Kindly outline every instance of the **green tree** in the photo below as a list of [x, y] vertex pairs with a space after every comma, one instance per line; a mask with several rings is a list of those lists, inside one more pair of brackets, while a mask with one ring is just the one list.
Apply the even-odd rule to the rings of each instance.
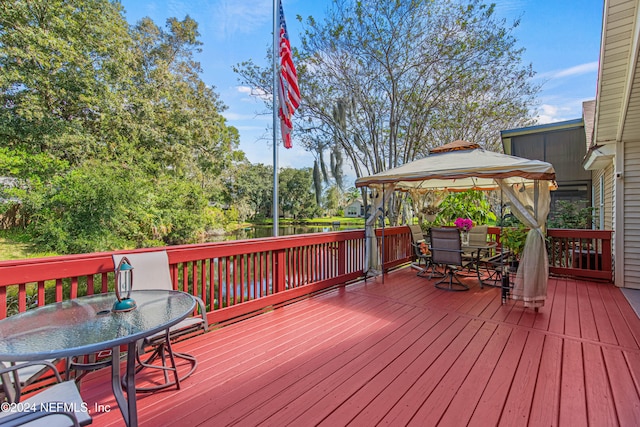
[[313, 185], [313, 173], [311, 168], [296, 169], [292, 168], [282, 168], [279, 172], [279, 199], [281, 208], [284, 214], [295, 219], [314, 216], [318, 212]]
[[265, 218], [270, 217], [272, 208], [273, 178], [273, 167], [261, 164], [252, 164], [245, 162], [237, 166], [232, 173], [226, 175], [224, 183], [226, 190], [225, 198], [228, 203], [239, 204], [247, 204], [249, 212], [249, 218]]
[[167, 21], [167, 31], [163, 30], [148, 18], [141, 20], [133, 29], [136, 57], [140, 58], [133, 77], [132, 93], [134, 97], [130, 105], [131, 118], [127, 123], [127, 133], [132, 136], [119, 155], [129, 157], [142, 157], [150, 173], [156, 174], [171, 170], [172, 174], [196, 178], [206, 187], [209, 182], [206, 177], [218, 175], [234, 161], [243, 158], [243, 154], [237, 152], [239, 137], [236, 129], [226, 125], [226, 121], [220, 113], [226, 108], [211, 87], [207, 86], [199, 77], [201, 70], [200, 64], [193, 60], [193, 53], [199, 50], [197, 23], [188, 16], [182, 21], [172, 18]]
[[[522, 50], [513, 35], [513, 30], [519, 23], [508, 24], [495, 16], [494, 5], [486, 5], [480, 0], [414, 0], [353, 2], [346, 0], [334, 0], [323, 21], [309, 17], [296, 62], [302, 94], [302, 104], [296, 116], [297, 139], [321, 159], [324, 152], [342, 153], [358, 177], [377, 173], [403, 164], [428, 154], [428, 149], [458, 139], [471, 140], [496, 151], [500, 148], [499, 130], [531, 124], [529, 112], [539, 88], [529, 83], [534, 71], [521, 61]], [[270, 81], [266, 71], [249, 61], [236, 67], [242, 82], [270, 93]], [[393, 198], [390, 213], [398, 212], [400, 198]]]
[[340, 190], [338, 186], [330, 186], [325, 192], [325, 203], [324, 207], [332, 214], [335, 214], [341, 207], [341, 203], [343, 198]]
[[[0, 175], [20, 178], [20, 185], [11, 191], [23, 204], [16, 204], [37, 241], [62, 253], [128, 245], [143, 246], [155, 243], [182, 243], [194, 241], [212, 224], [206, 199], [221, 193], [222, 172], [244, 159], [244, 154], [238, 150], [239, 139], [237, 129], [228, 126], [221, 113], [225, 107], [214, 90], [200, 79], [201, 67], [192, 56], [200, 47], [198, 24], [188, 16], [181, 20], [169, 18], [163, 30], [147, 17], [134, 26], [127, 25], [119, 2], [106, 0], [0, 0]], [[116, 223], [130, 231], [115, 234], [110, 228]], [[131, 197], [116, 190], [130, 189]]]
[[127, 24], [121, 13], [121, 4], [105, 0], [47, 1], [5, 0], [0, 2], [0, 77], [0, 138], [5, 147], [29, 154], [37, 155], [42, 153], [67, 162], [72, 167], [89, 158], [103, 157], [107, 142], [103, 137], [105, 115], [110, 115], [113, 108], [124, 103], [116, 82], [127, 78], [133, 60]]
[[491, 205], [488, 199], [487, 192], [472, 190], [456, 193], [450, 193], [441, 204], [438, 217], [449, 225], [453, 225], [454, 220], [459, 217], [472, 219], [475, 224], [486, 224], [495, 223], [496, 219], [496, 215], [492, 212]]
[[96, 162], [86, 164], [65, 175], [54, 178], [52, 185], [26, 195], [24, 201], [26, 208], [34, 219], [30, 227], [33, 232], [33, 241], [40, 249], [63, 253], [81, 253], [139, 246], [144, 246], [147, 242], [145, 228], [152, 228], [154, 224], [152, 204], [153, 186], [134, 170], [121, 168], [116, 165]]

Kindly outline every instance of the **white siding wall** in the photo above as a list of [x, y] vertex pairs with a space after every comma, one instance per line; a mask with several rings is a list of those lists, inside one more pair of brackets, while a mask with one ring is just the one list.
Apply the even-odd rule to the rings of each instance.
[[617, 181], [616, 185], [622, 184], [624, 199], [622, 202], [623, 206], [623, 224], [616, 224], [617, 232], [624, 231], [623, 241], [624, 253], [616, 256], [624, 255], [624, 287], [631, 288], [640, 289], [640, 167], [640, 141], [624, 141], [624, 162], [623, 177]]
[[[593, 185], [593, 207], [597, 209], [594, 213], [595, 227], [597, 229], [613, 230], [613, 215], [615, 207], [614, 202], [614, 172], [615, 170], [613, 160], [607, 168], [593, 171], [593, 177], [592, 181]], [[604, 199], [603, 214], [601, 217], [601, 208], [600, 204], [601, 196], [601, 176], [604, 183]], [[602, 216], [605, 221], [600, 221]]]

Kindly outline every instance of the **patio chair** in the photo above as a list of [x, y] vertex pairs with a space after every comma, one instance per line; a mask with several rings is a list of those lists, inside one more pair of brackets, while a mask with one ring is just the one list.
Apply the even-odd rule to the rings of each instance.
[[[173, 351], [171, 347], [171, 341], [179, 336], [195, 332], [201, 329], [205, 332], [209, 329], [206, 319], [206, 306], [200, 297], [192, 296], [196, 299], [201, 317], [189, 317], [169, 329], [139, 341], [137, 346], [138, 350], [136, 356], [138, 363], [136, 373], [145, 368], [158, 369], [163, 371], [164, 383], [155, 386], [143, 387], [136, 387], [136, 391], [151, 392], [174, 385], [180, 390], [180, 382], [190, 376], [195, 370], [198, 362], [194, 356], [184, 353]], [[121, 260], [125, 255], [133, 267], [133, 290], [156, 289], [173, 290], [173, 284], [171, 279], [167, 252], [163, 250], [150, 252], [127, 254], [113, 254], [114, 265], [118, 265]], [[186, 360], [190, 366], [188, 373], [179, 376], [175, 358]], [[149, 355], [143, 360], [142, 356], [146, 353], [147, 347], [151, 350]], [[174, 372], [174, 381], [169, 379], [168, 372]], [[157, 360], [161, 364], [154, 364]]]
[[451, 291], [460, 291], [469, 290], [468, 286], [460, 281], [455, 273], [464, 267], [462, 256], [463, 253], [461, 243], [459, 231], [455, 228], [431, 228], [431, 241], [432, 263], [444, 266], [444, 277], [439, 281], [435, 283], [435, 287], [441, 289]]
[[487, 244], [488, 230], [488, 225], [479, 225], [472, 228], [469, 232], [469, 248], [463, 248], [463, 259], [466, 263], [466, 266], [470, 271], [475, 265], [478, 255], [483, 256], [483, 253], [479, 254], [476, 252], [478, 251], [487, 253], [488, 249], [477, 249], [476, 246], [482, 246]]
[[0, 379], [2, 383], [2, 391], [8, 403], [16, 403], [20, 401], [22, 390], [26, 387], [40, 379], [47, 373], [52, 374], [57, 371], [55, 364], [58, 360], [48, 359], [36, 363], [28, 362], [11, 363], [5, 362], [0, 362], [0, 368], [10, 368], [15, 365], [17, 369], [11, 369], [1, 374]]
[[414, 250], [415, 257], [418, 261], [417, 265], [420, 269], [421, 262], [424, 261], [425, 266], [418, 271], [417, 276], [424, 277], [427, 273], [430, 266], [433, 268], [431, 260], [431, 256], [430, 252], [426, 253], [423, 249], [425, 242], [428, 249], [428, 244], [423, 232], [420, 226], [411, 224], [407, 226], [411, 229], [412, 242], [412, 246]]
[[0, 411], [0, 426], [16, 426], [27, 425], [52, 427], [73, 426], [84, 426], [92, 423], [92, 419], [74, 381], [63, 381], [56, 367], [48, 361], [36, 361], [7, 366], [0, 369], [0, 376], [8, 375], [13, 376], [18, 370], [23, 370], [29, 366], [46, 366], [46, 370], [51, 369], [56, 379], [57, 383], [20, 402], [23, 410], [18, 412]]
[[[81, 425], [73, 412], [59, 410], [57, 407], [55, 412], [47, 411], [45, 405], [45, 409], [38, 409], [26, 411], [9, 413], [7, 416], [0, 418], [0, 427], [7, 427], [26, 426], [37, 427], [68, 427], [66, 426], [80, 427]], [[50, 402], [49, 405], [55, 407], [61, 402]], [[41, 419], [46, 417], [51, 418], [46, 420]]]
[[509, 267], [508, 263], [511, 256], [511, 251], [501, 251], [503, 252], [490, 253], [480, 258], [477, 266], [483, 278], [480, 282], [480, 287], [482, 288], [484, 284], [491, 286], [502, 288], [503, 298], [503, 303], [505, 302], [505, 298], [510, 292], [512, 285], [508, 277], [505, 276], [505, 271], [508, 271]]

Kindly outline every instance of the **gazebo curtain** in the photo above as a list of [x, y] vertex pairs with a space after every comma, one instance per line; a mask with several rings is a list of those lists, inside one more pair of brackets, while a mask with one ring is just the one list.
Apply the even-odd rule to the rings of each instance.
[[365, 249], [366, 253], [364, 270], [366, 275], [377, 275], [382, 272], [382, 268], [375, 230], [375, 221], [382, 217], [384, 221], [384, 202], [389, 199], [393, 193], [395, 188], [393, 184], [373, 185], [369, 186], [371, 193], [370, 203], [366, 214], [365, 229]]
[[545, 225], [550, 209], [550, 190], [547, 181], [534, 181], [528, 184], [508, 184], [504, 179], [495, 179], [498, 184], [511, 203], [512, 212], [523, 223], [530, 228], [514, 282], [514, 288], [512, 294], [513, 299], [522, 300], [525, 307], [537, 308], [543, 306], [546, 300], [548, 276], [548, 257], [545, 242]]

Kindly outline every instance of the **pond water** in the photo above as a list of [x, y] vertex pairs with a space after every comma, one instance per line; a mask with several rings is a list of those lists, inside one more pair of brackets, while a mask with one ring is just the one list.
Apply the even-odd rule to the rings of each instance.
[[[363, 225], [349, 225], [333, 226], [325, 224], [316, 226], [310, 225], [288, 225], [279, 227], [279, 236], [325, 232], [350, 230], [363, 229]], [[237, 240], [257, 238], [271, 237], [273, 233], [273, 227], [269, 225], [265, 226], [252, 226], [241, 229], [223, 236], [211, 236], [208, 241], [213, 242]]]

